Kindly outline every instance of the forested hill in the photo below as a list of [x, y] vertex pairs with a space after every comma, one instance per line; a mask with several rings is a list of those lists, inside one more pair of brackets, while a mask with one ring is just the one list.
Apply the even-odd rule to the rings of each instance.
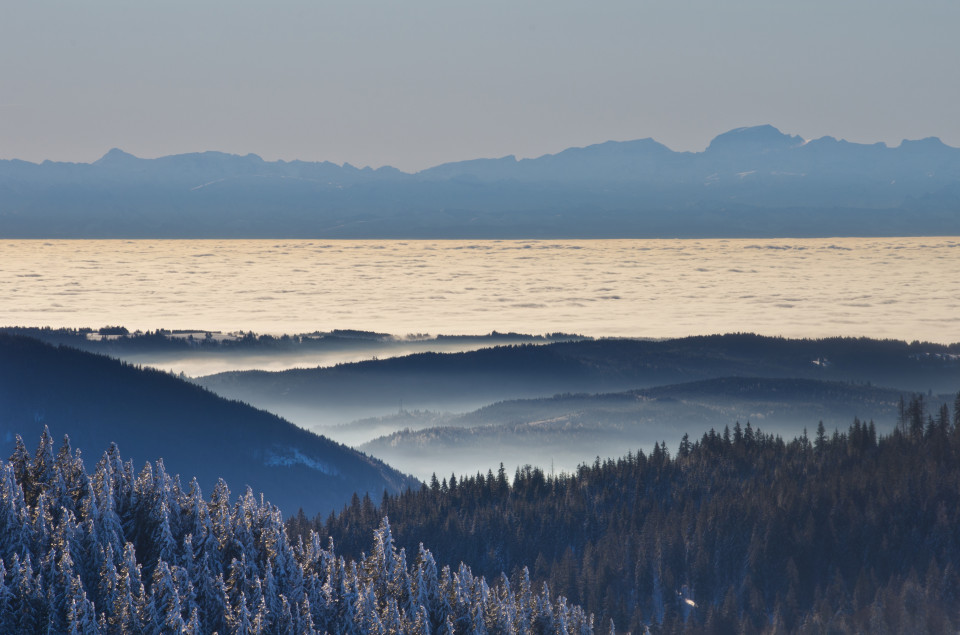
[[335, 424], [396, 411], [400, 400], [407, 409], [468, 411], [501, 400], [547, 396], [567, 392], [610, 392], [724, 377], [800, 378], [877, 384], [918, 392], [953, 393], [960, 384], [960, 344], [947, 345], [862, 338], [793, 339], [745, 334], [727, 334], [659, 340], [613, 339], [497, 347], [462, 353], [427, 353], [320, 368], [274, 372], [252, 371], [222, 373], [197, 379], [200, 384], [228, 398], [241, 399], [301, 423]]
[[421, 545], [411, 553], [396, 549], [386, 521], [374, 532], [369, 557], [347, 561], [313, 535], [292, 543], [287, 537], [279, 510], [248, 491], [233, 504], [225, 481], [219, 481], [206, 500], [195, 480], [186, 488], [159, 463], [146, 465], [138, 474], [112, 445], [89, 473], [67, 443], [58, 450], [45, 432], [33, 456], [19, 443], [10, 461], [0, 461], [0, 633], [14, 635], [208, 635], [214, 633], [231, 635], [593, 635], [592, 618], [542, 587], [534, 589], [526, 575], [514, 586], [504, 579], [489, 583], [465, 567], [438, 567], [431, 553]]
[[[655, 441], [675, 448], [685, 433], [695, 438], [712, 429], [720, 429], [737, 421], [762, 426], [767, 433], [790, 438], [814, 427], [821, 420], [828, 428], [845, 427], [856, 417], [874, 421], [879, 432], [890, 432], [898, 418], [899, 403], [911, 392], [869, 385], [801, 379], [776, 379], [729, 377], [617, 393], [597, 394], [563, 394], [541, 399], [502, 401], [463, 415], [411, 412], [367, 420], [328, 429], [336, 439], [362, 439], [356, 447], [426, 481], [434, 474], [483, 472], [501, 462], [511, 466], [530, 464], [570, 471], [596, 457], [617, 457], [629, 448], [652, 448]], [[952, 404], [952, 393], [926, 396], [927, 407], [935, 410], [945, 403]]]
[[960, 625], [960, 440], [960, 396], [952, 414], [946, 406], [931, 413], [917, 397], [906, 405], [897, 430], [879, 439], [873, 424], [857, 421], [845, 432], [823, 430], [788, 442], [749, 427], [712, 431], [693, 443], [685, 438], [674, 457], [663, 447], [581, 467], [573, 474], [550, 475], [530, 466], [517, 470], [511, 482], [506, 471], [433, 481], [419, 491], [385, 497], [377, 508], [369, 499], [355, 500], [338, 515], [309, 521], [303, 514], [289, 521], [293, 534], [312, 528], [331, 536], [349, 554], [362, 548], [358, 539], [388, 513], [398, 545], [409, 547], [428, 540], [441, 562], [467, 562], [477, 571], [513, 571], [530, 564], [534, 578], [596, 614], [600, 623], [611, 617], [621, 631], [642, 632], [646, 624], [663, 633], [854, 632], [955, 632]]
[[80, 447], [104, 448], [116, 441], [137, 464], [162, 458], [170, 470], [197, 479], [208, 492], [221, 476], [237, 487], [249, 486], [292, 514], [299, 506], [325, 513], [346, 503], [354, 492], [398, 491], [418, 483], [379, 461], [296, 426], [276, 416], [235, 401], [229, 401], [163, 372], [138, 368], [107, 357], [0, 333], [0, 452], [7, 457], [13, 451], [15, 434], [35, 439], [46, 425], [57, 439], [66, 434]]

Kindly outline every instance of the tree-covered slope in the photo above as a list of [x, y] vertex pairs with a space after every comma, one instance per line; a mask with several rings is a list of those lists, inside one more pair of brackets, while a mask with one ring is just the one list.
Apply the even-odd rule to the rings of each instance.
[[408, 558], [404, 549], [396, 549], [386, 520], [375, 530], [369, 556], [349, 561], [336, 554], [332, 544], [325, 548], [315, 534], [292, 543], [287, 537], [279, 509], [256, 498], [249, 489], [232, 505], [226, 483], [220, 480], [206, 501], [195, 479], [186, 490], [161, 462], [146, 465], [138, 474], [113, 444], [89, 475], [66, 441], [57, 453], [46, 430], [33, 456], [19, 440], [10, 461], [0, 461], [0, 633], [23, 635], [45, 634], [122, 635], [136, 634], [221, 635], [482, 635], [593, 635], [592, 620], [581, 609], [549, 594], [545, 586], [536, 592], [526, 575], [514, 587], [504, 578], [494, 584], [473, 575], [468, 567], [438, 567], [431, 553], [421, 545]]
[[[620, 456], [628, 449], [652, 448], [656, 441], [675, 448], [685, 433], [693, 437], [738, 422], [762, 426], [766, 432], [790, 438], [822, 421], [830, 428], [844, 427], [856, 417], [874, 421], [879, 431], [891, 431], [898, 416], [898, 404], [910, 391], [865, 385], [807, 379], [779, 379], [729, 377], [615, 393], [597, 394], [560, 394], [549, 398], [503, 401], [462, 415], [412, 412], [358, 422], [356, 431], [350, 424], [324, 430], [334, 438], [345, 442], [367, 430], [384, 430], [356, 447], [426, 481], [432, 472], [444, 474], [483, 471], [502, 462], [507, 465], [552, 465], [558, 470], [575, 470], [578, 465], [598, 457]], [[927, 398], [932, 408], [953, 400], [951, 395], [938, 395]]]
[[194, 477], [208, 490], [222, 477], [239, 486], [248, 485], [291, 513], [302, 506], [323, 513], [343, 504], [355, 492], [397, 492], [416, 482], [377, 460], [298, 427], [271, 414], [218, 396], [197, 386], [162, 372], [137, 368], [109, 358], [64, 347], [54, 347], [29, 338], [0, 334], [0, 452], [10, 455], [16, 434], [33, 439], [46, 425], [57, 438], [67, 433], [78, 447], [105, 447], [114, 442], [121, 444], [138, 464], [162, 457], [171, 471]]
[[744, 334], [728, 334], [660, 340], [607, 339], [534, 345], [502, 346], [461, 353], [427, 353], [318, 368], [274, 372], [252, 371], [223, 373], [199, 378], [200, 384], [228, 398], [241, 399], [305, 425], [329, 425], [396, 412], [400, 403], [407, 409], [469, 411], [496, 401], [550, 396], [567, 392], [610, 392], [727, 377], [794, 378], [867, 383], [919, 392], [954, 392], [960, 383], [960, 346], [861, 338], [792, 339]]
[[857, 421], [845, 432], [818, 431], [788, 442], [748, 427], [708, 433], [694, 443], [684, 439], [674, 457], [658, 444], [650, 454], [637, 453], [580, 467], [575, 473], [552, 476], [530, 466], [517, 470], [511, 482], [506, 472], [433, 481], [419, 491], [386, 497], [377, 508], [370, 500], [355, 500], [339, 514], [310, 521], [302, 515], [290, 520], [292, 532], [313, 528], [333, 537], [348, 554], [360, 548], [356, 538], [375, 526], [380, 514], [389, 514], [398, 545], [409, 546], [416, 540], [429, 540], [441, 562], [466, 562], [479, 571], [512, 571], [529, 564], [535, 580], [548, 581], [553, 589], [595, 613], [601, 622], [611, 617], [619, 629], [641, 632], [646, 625], [666, 633], [849, 632], [955, 632], [960, 622], [960, 399], [952, 416], [946, 406], [929, 413], [920, 397], [908, 402], [893, 434], [879, 438], [873, 424]]

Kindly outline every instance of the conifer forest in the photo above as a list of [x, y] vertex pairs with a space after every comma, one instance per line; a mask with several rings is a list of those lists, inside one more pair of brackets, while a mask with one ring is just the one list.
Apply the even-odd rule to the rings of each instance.
[[279, 509], [247, 492], [232, 503], [228, 486], [221, 480], [206, 500], [195, 480], [184, 490], [178, 478], [167, 473], [161, 460], [135, 473], [131, 462], [124, 462], [115, 444], [104, 453], [92, 474], [85, 473], [79, 452], [72, 451], [67, 438], [55, 453], [53, 439], [45, 433], [32, 456], [18, 437], [16, 452], [0, 468], [0, 633], [127, 634], [348, 634], [353, 635], [489, 633], [545, 633], [589, 635], [594, 631], [591, 617], [561, 597], [551, 595], [546, 584], [535, 587], [527, 574], [515, 585], [502, 576], [489, 581], [473, 574], [468, 566], [440, 566], [423, 545], [410, 552], [396, 546], [386, 519], [372, 533], [367, 555], [347, 560], [315, 533], [289, 541]]
[[960, 625], [960, 532], [960, 396], [952, 414], [946, 406], [929, 413], [920, 394], [900, 406], [900, 422], [889, 436], [878, 435], [873, 422], [854, 421], [847, 431], [826, 431], [821, 423], [812, 434], [786, 441], [745, 425], [706, 434], [696, 442], [685, 438], [674, 454], [659, 444], [651, 451], [581, 466], [577, 473], [552, 475], [528, 466], [517, 470], [510, 480], [504, 469], [465, 478], [435, 478], [420, 490], [383, 498], [379, 505], [359, 497], [339, 513], [310, 520], [301, 514], [288, 522], [292, 535], [328, 535], [349, 555], [365, 548], [361, 539], [387, 514], [398, 544], [409, 548], [424, 540], [448, 562], [465, 562], [485, 576], [505, 572], [515, 581], [528, 565], [531, 577], [594, 615], [597, 625], [613, 622], [620, 631], [675, 633], [878, 633], [955, 632]]

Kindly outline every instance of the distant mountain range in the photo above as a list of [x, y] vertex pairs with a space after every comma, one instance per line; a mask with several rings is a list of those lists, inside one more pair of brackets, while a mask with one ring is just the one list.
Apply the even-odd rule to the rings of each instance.
[[512, 238], [862, 236], [960, 234], [960, 149], [947, 146], [935, 138], [903, 142], [898, 146], [858, 144], [828, 137], [807, 141], [767, 125], [732, 130], [715, 138], [704, 152], [675, 152], [652, 139], [597, 144], [531, 159], [481, 159], [443, 164], [411, 175], [387, 166], [376, 170], [323, 162], [268, 162], [255, 155], [238, 156], [209, 151], [144, 160], [115, 148], [92, 164], [0, 160], [0, 237], [11, 238], [208, 238]]
[[[58, 443], [67, 434], [73, 447], [102, 451], [115, 441], [138, 472], [145, 462], [162, 458], [169, 473], [180, 473], [185, 487], [194, 476], [208, 496], [219, 478], [224, 478], [234, 494], [242, 494], [248, 484], [259, 498], [260, 492], [289, 515], [301, 508], [325, 515], [349, 502], [354, 492], [370, 492], [373, 497], [418, 486], [418, 482], [379, 461], [240, 402], [230, 401], [161, 371], [141, 369], [107, 357], [64, 347], [55, 347], [30, 338], [0, 334], [0, 456], [7, 457], [13, 453], [16, 434], [33, 445], [46, 425]], [[84, 456], [88, 471], [93, 469], [100, 455]]]

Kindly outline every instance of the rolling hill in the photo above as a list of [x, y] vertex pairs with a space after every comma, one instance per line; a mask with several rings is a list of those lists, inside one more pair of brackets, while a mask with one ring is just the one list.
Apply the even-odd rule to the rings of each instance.
[[[105, 448], [115, 441], [136, 466], [162, 457], [170, 473], [180, 473], [186, 480], [194, 476], [208, 493], [222, 476], [235, 493], [241, 493], [247, 484], [290, 514], [300, 507], [322, 513], [342, 506], [356, 492], [398, 492], [417, 482], [373, 458], [298, 427], [274, 415], [216, 395], [204, 389], [162, 372], [138, 368], [113, 359], [65, 347], [55, 347], [29, 338], [0, 334], [0, 451], [10, 456], [17, 434], [29, 442], [38, 438], [45, 425], [56, 439], [68, 434], [74, 447]], [[88, 470], [99, 457], [87, 457]]]
[[[503, 401], [462, 415], [425, 413], [409, 413], [342, 426], [330, 430], [331, 436], [344, 440], [365, 430], [395, 430], [356, 446], [428, 481], [433, 471], [439, 475], [483, 473], [502, 463], [509, 469], [528, 464], [571, 472], [580, 464], [664, 443], [670, 448], [679, 444], [684, 434], [695, 439], [712, 429], [718, 432], [747, 426], [787, 438], [800, 435], [806, 428], [812, 437], [821, 421], [829, 431], [847, 426], [855, 417], [876, 423], [878, 430], [889, 431], [897, 423], [900, 398], [910, 401], [909, 391], [807, 379], [776, 379], [728, 377], [617, 393], [597, 394], [562, 394], [549, 398]], [[952, 395], [927, 397], [927, 408], [932, 412], [954, 399]]]
[[794, 340], [745, 334], [731, 334], [663, 340], [609, 339], [527, 346], [503, 346], [455, 354], [427, 353], [320, 368], [270, 372], [232, 372], [200, 377], [196, 382], [225, 397], [242, 400], [277, 413], [306, 427], [327, 426], [414, 409], [467, 412], [498, 401], [552, 396], [559, 393], [606, 393], [725, 377], [794, 378], [894, 386], [910, 392], [953, 393], [960, 387], [960, 347], [862, 338], [839, 338]]

